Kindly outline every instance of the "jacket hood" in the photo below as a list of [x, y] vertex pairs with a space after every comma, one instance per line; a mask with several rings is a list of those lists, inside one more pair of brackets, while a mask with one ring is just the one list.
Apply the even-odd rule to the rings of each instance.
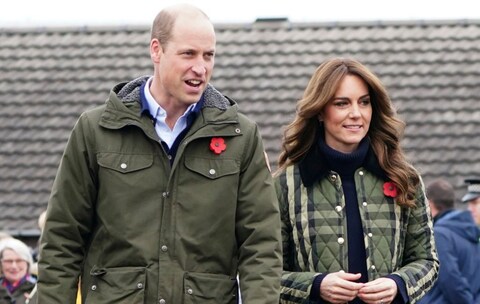
[[[154, 119], [146, 107], [142, 105], [142, 91], [146, 82], [150, 76], [143, 76], [128, 82], [120, 83], [113, 87], [107, 100], [99, 122], [100, 126], [110, 129], [117, 129], [122, 128], [128, 125], [135, 125], [143, 129], [147, 136], [158, 141], [158, 136], [152, 123]], [[203, 122], [236, 121], [238, 118], [238, 106], [235, 101], [223, 95], [212, 86], [209, 83], [201, 98], [202, 104], [201, 110], [203, 119]]]
[[[137, 101], [135, 102], [140, 102], [141, 98], [140, 95], [140, 91], [142, 87], [147, 81], [151, 76], [142, 76], [129, 82], [125, 82], [117, 84], [112, 90], [122, 102], [127, 103]], [[211, 107], [220, 109], [225, 110], [229, 107], [235, 104], [235, 101], [229, 99], [222, 94], [217, 90], [210, 84], [208, 84], [206, 89], [203, 94], [204, 103], [203, 107]]]
[[434, 227], [443, 227], [451, 231], [469, 241], [473, 243], [479, 243], [480, 234], [480, 230], [476, 225], [469, 210], [454, 210], [447, 213], [437, 220]]

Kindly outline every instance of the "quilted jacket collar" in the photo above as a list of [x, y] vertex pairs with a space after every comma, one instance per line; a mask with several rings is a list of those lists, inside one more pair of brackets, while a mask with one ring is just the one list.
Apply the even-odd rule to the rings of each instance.
[[[298, 165], [302, 182], [305, 187], [310, 187], [316, 182], [328, 175], [331, 171], [325, 156], [321, 150], [318, 141], [323, 140], [323, 133], [321, 129], [318, 133], [321, 134], [317, 139], [317, 144], [314, 144], [304, 157], [299, 163]], [[381, 168], [377, 158], [370, 144], [363, 165], [364, 168], [380, 178], [386, 180], [387, 178], [385, 171]]]

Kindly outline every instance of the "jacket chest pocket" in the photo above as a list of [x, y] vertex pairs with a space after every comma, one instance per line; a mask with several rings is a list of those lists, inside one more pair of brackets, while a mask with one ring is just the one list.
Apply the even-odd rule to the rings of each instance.
[[113, 153], [102, 152], [97, 154], [97, 162], [99, 166], [99, 177], [100, 185], [121, 187], [132, 186], [138, 187], [139, 184], [144, 184], [148, 179], [148, 175], [151, 170], [147, 170], [153, 166], [153, 154], [135, 154]]
[[101, 167], [109, 169], [119, 173], [126, 174], [138, 171], [147, 168], [151, 167], [153, 163], [153, 155], [149, 154], [134, 154], [112, 153], [101, 152], [97, 154], [97, 162]]
[[[180, 203], [186, 203], [194, 201], [201, 201], [206, 203], [202, 206], [216, 207], [215, 204], [222, 204], [218, 207], [224, 206], [227, 201], [236, 201], [237, 195], [237, 187], [239, 180], [239, 165], [234, 159], [222, 159], [194, 158], [186, 158], [184, 164], [187, 170], [178, 176], [178, 189], [188, 189], [188, 191], [178, 191], [178, 196], [177, 198]], [[202, 192], [201, 196], [197, 195]]]
[[186, 168], [195, 173], [209, 180], [214, 180], [218, 179], [232, 175], [236, 175], [239, 171], [239, 165], [235, 160], [231, 159], [219, 159], [197, 158], [185, 158], [185, 164]]
[[[96, 209], [98, 217], [108, 219], [105, 221], [110, 224], [114, 233], [121, 236], [129, 231], [137, 231], [138, 227], [142, 227], [157, 213], [149, 207], [156, 198], [154, 189], [161, 187], [162, 181], [162, 172], [154, 166], [154, 154], [149, 154], [100, 153], [97, 153], [97, 162], [99, 166], [98, 173], [98, 192]], [[139, 210], [146, 209], [148, 210], [143, 217], [131, 217], [132, 210]]]

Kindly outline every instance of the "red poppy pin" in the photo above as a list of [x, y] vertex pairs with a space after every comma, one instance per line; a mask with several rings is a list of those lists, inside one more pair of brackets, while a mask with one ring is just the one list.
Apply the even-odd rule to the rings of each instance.
[[395, 184], [393, 182], [389, 181], [390, 182], [385, 182], [383, 186], [383, 191], [385, 195], [386, 196], [394, 198], [397, 196], [397, 188]]
[[218, 155], [222, 153], [222, 152], [226, 150], [226, 145], [224, 139], [220, 137], [215, 137], [213, 138], [212, 138], [209, 146], [211, 151]]

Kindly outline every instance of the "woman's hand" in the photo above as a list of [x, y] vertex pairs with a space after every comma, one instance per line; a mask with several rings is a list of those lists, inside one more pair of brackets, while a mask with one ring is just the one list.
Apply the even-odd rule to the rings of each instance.
[[392, 302], [396, 296], [398, 291], [395, 281], [389, 278], [380, 278], [373, 281], [364, 284], [364, 286], [360, 289], [358, 293], [358, 297], [364, 302], [368, 304], [388, 304]]
[[357, 296], [358, 292], [364, 285], [364, 283], [358, 283], [354, 281], [358, 280], [361, 276], [361, 274], [356, 274], [346, 273], [343, 271], [332, 273], [325, 276], [325, 277], [322, 281], [320, 288], [320, 295], [322, 299], [328, 302], [337, 304], [346, 303], [353, 300]]

